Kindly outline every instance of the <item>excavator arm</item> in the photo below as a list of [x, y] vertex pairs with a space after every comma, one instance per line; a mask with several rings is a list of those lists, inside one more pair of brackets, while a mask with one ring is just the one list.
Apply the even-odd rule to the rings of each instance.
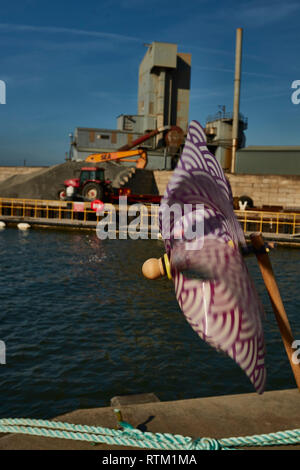
[[[184, 134], [181, 128], [177, 126], [164, 126], [154, 130], [138, 138], [130, 143], [125, 145], [114, 152], [98, 153], [89, 155], [85, 160], [87, 162], [103, 162], [122, 159], [123, 161], [134, 162], [136, 163], [136, 168], [142, 169], [146, 167], [147, 163], [147, 155], [146, 151], [142, 149], [131, 150], [135, 147], [139, 145], [160, 133], [167, 131], [170, 131], [165, 135], [166, 143], [169, 148], [174, 147], [175, 149], [179, 147], [183, 140]], [[135, 160], [126, 160], [126, 158], [134, 157], [135, 156], [139, 156], [139, 158]]]
[[[147, 154], [145, 150], [141, 149], [134, 149], [136, 150], [121, 151], [101, 153], [92, 154], [88, 156], [85, 160], [87, 162], [99, 163], [116, 160], [122, 159], [124, 161], [135, 162], [137, 168], [145, 168], [147, 161]], [[127, 158], [133, 157], [138, 156], [139, 158], [134, 160], [132, 159], [127, 160]]]

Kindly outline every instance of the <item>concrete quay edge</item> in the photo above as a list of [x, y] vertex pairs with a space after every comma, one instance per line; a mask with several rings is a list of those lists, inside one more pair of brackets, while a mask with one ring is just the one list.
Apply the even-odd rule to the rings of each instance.
[[[219, 439], [227, 437], [236, 437], [289, 430], [300, 429], [300, 394], [298, 389], [287, 389], [289, 390], [269, 391], [261, 395], [254, 393], [221, 396], [165, 402], [156, 401], [144, 403], [125, 405], [120, 406], [123, 420], [144, 431], [178, 434], [195, 438], [200, 437], [207, 437]], [[50, 438], [17, 434], [2, 434], [0, 441], [0, 450], [134, 450], [133, 446], [129, 447], [101, 444], [93, 445], [89, 443], [55, 438]], [[103, 407], [90, 409], [79, 409], [54, 418], [55, 421], [61, 421], [79, 424], [93, 425], [118, 429], [117, 420], [112, 407]], [[300, 445], [267, 447], [263, 449], [300, 450]]]

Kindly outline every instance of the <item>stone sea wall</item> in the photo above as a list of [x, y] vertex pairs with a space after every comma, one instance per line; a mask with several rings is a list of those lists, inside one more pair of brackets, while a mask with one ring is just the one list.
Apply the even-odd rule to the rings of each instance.
[[[252, 199], [256, 207], [261, 207], [265, 205], [270, 206], [281, 206], [285, 208], [300, 209], [300, 176], [262, 175], [234, 174], [226, 174], [231, 185], [234, 198], [235, 197], [247, 196]], [[154, 171], [155, 180], [160, 194], [162, 195], [172, 174], [172, 171]]]
[[[270, 206], [282, 206], [283, 208], [300, 209], [300, 176], [278, 175], [226, 174], [231, 185], [234, 197], [248, 196], [253, 200], [255, 207]], [[8, 178], [15, 175], [27, 175], [47, 168], [45, 167], [29, 167], [8, 166], [4, 167], [0, 167], [0, 182], [4, 181]], [[155, 170], [153, 173], [156, 186], [159, 194], [163, 194], [173, 171], [165, 171]]]

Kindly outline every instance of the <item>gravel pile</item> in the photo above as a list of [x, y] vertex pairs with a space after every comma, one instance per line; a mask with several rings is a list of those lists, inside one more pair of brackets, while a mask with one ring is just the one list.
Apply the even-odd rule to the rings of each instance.
[[[95, 164], [90, 164], [83, 162], [75, 162], [69, 161], [62, 164], [55, 165], [41, 170], [32, 174], [19, 175], [15, 175], [0, 183], [0, 197], [20, 198], [45, 199], [53, 200], [58, 199], [58, 192], [64, 187], [63, 182], [67, 179], [75, 178], [79, 177], [81, 167], [95, 166]], [[105, 179], [111, 180], [113, 187], [119, 188], [123, 179], [127, 177], [126, 184], [121, 187], [130, 187], [133, 193], [138, 194], [158, 194], [152, 170], [136, 170], [134, 174], [129, 167], [113, 162], [107, 162], [100, 165], [105, 171]]]

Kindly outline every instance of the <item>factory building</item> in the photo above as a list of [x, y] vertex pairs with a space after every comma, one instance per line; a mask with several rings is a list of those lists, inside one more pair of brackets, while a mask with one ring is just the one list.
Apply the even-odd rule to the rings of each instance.
[[[80, 128], [75, 128], [75, 132], [73, 138], [73, 160], [82, 160], [92, 153], [105, 152], [111, 152], [125, 145], [130, 143], [142, 134], [138, 132], [105, 129], [89, 128]], [[144, 147], [148, 149], [152, 149], [154, 145], [153, 137], [144, 143]]]
[[[210, 152], [214, 154], [222, 167], [226, 171], [230, 171], [232, 154], [232, 137], [233, 117], [232, 113], [225, 112], [225, 107], [222, 107], [224, 111], [220, 111], [216, 114], [207, 118], [205, 129], [207, 137], [207, 145]], [[246, 138], [244, 132], [248, 126], [248, 120], [241, 114], [239, 114], [239, 124], [238, 144], [239, 148], [245, 147]]]
[[238, 150], [237, 155], [235, 172], [239, 174], [260, 174], [283, 175], [300, 175], [300, 146], [249, 146], [242, 149]]
[[[77, 127], [71, 137], [70, 159], [77, 161], [83, 160], [90, 154], [117, 150], [124, 145], [129, 144], [134, 140], [148, 132], [166, 125], [177, 125], [186, 133], [188, 128], [191, 67], [191, 54], [183, 53], [178, 53], [176, 44], [154, 42], [147, 46], [147, 51], [139, 67], [138, 90], [138, 103], [136, 115], [121, 114], [117, 119], [117, 129], [94, 129]], [[174, 165], [174, 155], [168, 154], [168, 150], [161, 140], [162, 135], [156, 137], [142, 144], [147, 149], [148, 157], [147, 169], [171, 169]]]
[[161, 127], [165, 125], [177, 125], [186, 133], [188, 128], [191, 66], [191, 54], [177, 52], [177, 45], [164, 43], [155, 42], [150, 45], [140, 65], [139, 72], [138, 99], [138, 115], [145, 119], [145, 129], [148, 124], [155, 127], [147, 127], [150, 128]]
[[[177, 125], [186, 133], [188, 128], [191, 72], [191, 54], [178, 52], [177, 44], [154, 42], [146, 45], [147, 49], [139, 67], [138, 86], [137, 114], [132, 115], [122, 114], [118, 115], [116, 129], [76, 128], [72, 136], [69, 157], [77, 161], [83, 161], [89, 154], [115, 151], [152, 130], [167, 125]], [[248, 127], [248, 121], [243, 115], [239, 113], [238, 140], [238, 146], [234, 172], [240, 174], [263, 174], [300, 175], [300, 147], [245, 146], [246, 142], [245, 131]], [[220, 106], [220, 111], [214, 115], [207, 118], [205, 127], [208, 149], [214, 154], [224, 170], [230, 172], [231, 166], [233, 127], [233, 114], [226, 112], [225, 106]], [[161, 134], [143, 143], [143, 147], [147, 150], [148, 158], [147, 170], [169, 170], [174, 168], [178, 156], [171, 154], [163, 141]], [[126, 166], [131, 163], [121, 162]]]
[[[248, 120], [241, 114], [239, 114], [239, 124], [238, 149], [236, 156], [235, 168], [234, 173], [239, 174], [260, 174], [283, 175], [300, 175], [300, 146], [251, 146], [245, 147], [246, 139], [244, 132], [248, 126]], [[207, 137], [207, 145], [210, 152], [214, 154], [221, 165], [225, 172], [230, 172], [231, 168], [232, 148], [232, 125], [233, 119], [231, 113], [227, 113], [223, 111], [207, 118], [205, 130]]]

